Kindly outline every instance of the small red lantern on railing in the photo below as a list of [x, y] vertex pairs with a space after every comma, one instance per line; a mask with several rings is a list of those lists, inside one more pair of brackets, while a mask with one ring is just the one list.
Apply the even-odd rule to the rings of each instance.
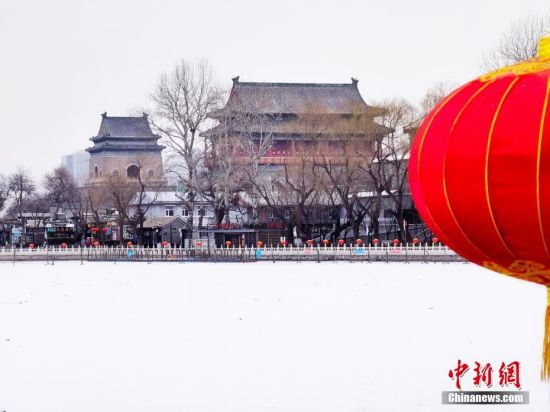
[[330, 244], [330, 240], [326, 239], [325, 238], [322, 242], [325, 247], [329, 245], [327, 244]]
[[437, 237], [433, 237], [432, 240], [432, 244], [440, 243], [439, 242], [439, 238]]
[[197, 247], [200, 247], [204, 244], [200, 241], [197, 241], [196, 244]]
[[373, 238], [373, 243], [376, 247], [379, 243], [379, 239], [375, 238], [374, 240]]
[[400, 240], [398, 239], [394, 239], [393, 242], [394, 246], [397, 246], [400, 242]]
[[127, 243], [127, 247], [130, 248], [132, 248], [133, 244], [131, 241], [128, 241]]
[[66, 249], [68, 247], [67, 243], [61, 243], [61, 245], [60, 245], [62, 249]]
[[95, 247], [99, 247], [100, 246], [100, 242], [96, 241], [94, 242], [93, 243], [94, 248]]
[[98, 232], [99, 229], [97, 227], [93, 227], [89, 230], [94, 233]]
[[166, 248], [167, 246], [168, 248], [169, 243], [167, 241], [163, 241], [162, 244], [162, 246]]
[[418, 245], [420, 242], [419, 238], [416, 237], [412, 239], [412, 243], [415, 245]]
[[229, 239], [228, 241], [225, 242], [226, 247], [231, 247], [232, 243]]
[[361, 239], [356, 239], [355, 243], [356, 243], [357, 246], [360, 246], [363, 242], [363, 240]]
[[338, 241], [338, 245], [342, 247], [343, 246], [345, 245], [345, 240], [343, 239], [339, 239]]
[[287, 241], [285, 240], [283, 240], [280, 242], [283, 247], [286, 247], [287, 243]]
[[28, 246], [28, 247], [30, 250], [34, 249], [35, 245], [32, 243], [31, 242]]
[[263, 242], [261, 241], [257, 241], [257, 246], [261, 248], [263, 246]]
[[306, 242], [306, 243], [308, 246], [312, 246], [314, 242], [312, 241], [314, 240], [308, 239]]
[[102, 230], [103, 233], [106, 233], [107, 231], [107, 227], [103, 227]]

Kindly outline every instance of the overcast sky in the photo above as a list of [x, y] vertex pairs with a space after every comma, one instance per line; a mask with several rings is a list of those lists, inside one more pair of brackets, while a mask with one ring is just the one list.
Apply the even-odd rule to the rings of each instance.
[[102, 111], [114, 115], [126, 115], [131, 109], [144, 105], [160, 73], [170, 70], [179, 59], [193, 60], [205, 57], [211, 62], [221, 83], [229, 88], [233, 76], [240, 75], [242, 81], [349, 82], [351, 77], [358, 77], [360, 91], [368, 103], [399, 95], [416, 104], [427, 88], [439, 80], [460, 84], [478, 75], [483, 51], [492, 47], [513, 20], [532, 14], [546, 14], [550, 9], [549, 0], [318, 0], [314, 1], [208, 0], [195, 1], [177, 0], [140, 1], [136, 0], [82, 1], [70, 0], [0, 1], [0, 173], [10, 173], [20, 164], [37, 176], [58, 165], [62, 156], [89, 146], [88, 138], [97, 133]]

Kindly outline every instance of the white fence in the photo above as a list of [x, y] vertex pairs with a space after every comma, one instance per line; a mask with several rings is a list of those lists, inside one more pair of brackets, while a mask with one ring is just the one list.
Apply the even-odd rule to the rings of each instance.
[[321, 246], [323, 245], [297, 247], [293, 246], [261, 247], [217, 247], [200, 242], [192, 248], [161, 247], [157, 248], [100, 246], [96, 247], [83, 247], [73, 246], [65, 247], [55, 246], [30, 248], [0, 248], [0, 260], [7, 261], [44, 260], [134, 260], [138, 261], [173, 260], [210, 260], [214, 261], [225, 260], [254, 261], [259, 260], [314, 260], [318, 261], [335, 260], [396, 261], [462, 261], [461, 257], [447, 247], [439, 244], [397, 245], [399, 246], [387, 245], [377, 246], [367, 245]]

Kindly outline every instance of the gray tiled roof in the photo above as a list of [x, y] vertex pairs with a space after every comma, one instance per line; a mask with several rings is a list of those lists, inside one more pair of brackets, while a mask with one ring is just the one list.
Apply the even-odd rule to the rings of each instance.
[[140, 117], [113, 117], [107, 116], [107, 113], [103, 113], [100, 127], [98, 135], [89, 139], [94, 142], [94, 146], [85, 150], [90, 153], [96, 153], [104, 151], [112, 152], [119, 151], [162, 151], [165, 146], [158, 145], [157, 141], [160, 137], [157, 135], [153, 134], [146, 114]]
[[357, 87], [357, 80], [353, 79], [351, 83], [340, 84], [324, 83], [270, 83], [240, 82], [236, 77], [233, 81], [233, 87], [225, 108], [210, 115], [214, 117], [220, 117], [228, 112], [267, 113], [279, 114], [286, 113], [295, 113], [295, 114], [316, 112], [321, 113], [334, 114], [365, 113], [371, 111], [376, 111], [377, 108], [368, 106], [361, 96]]
[[105, 112], [102, 116], [102, 122], [97, 137], [110, 137], [114, 138], [118, 137], [125, 138], [154, 138], [155, 136], [151, 130], [147, 116], [145, 114], [140, 117], [109, 117]]

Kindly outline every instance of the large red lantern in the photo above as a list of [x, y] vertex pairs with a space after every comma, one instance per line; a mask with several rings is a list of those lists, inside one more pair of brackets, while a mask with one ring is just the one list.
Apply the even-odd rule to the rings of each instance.
[[[411, 151], [409, 166], [410, 185], [415, 204], [423, 219], [443, 242], [470, 261], [504, 274], [545, 285], [550, 285], [550, 36], [540, 41], [538, 56], [530, 60], [489, 73], [464, 85], [442, 100], [427, 117], [417, 132]], [[543, 376], [550, 377], [550, 306], [548, 307]]]

